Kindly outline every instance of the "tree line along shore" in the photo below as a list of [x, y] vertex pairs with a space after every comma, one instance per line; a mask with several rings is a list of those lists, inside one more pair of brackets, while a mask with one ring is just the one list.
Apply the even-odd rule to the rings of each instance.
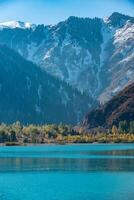
[[45, 124], [47, 125], [22, 125], [19, 121], [17, 122], [9, 125], [2, 123], [0, 125], [0, 144], [3, 145], [11, 146], [15, 145], [36, 144], [48, 144], [55, 143], [59, 144], [78, 143], [134, 143], [134, 121], [129, 122], [125, 121], [121, 121], [118, 126], [118, 127], [114, 125], [109, 129], [104, 129], [96, 128], [95, 131], [91, 131], [84, 127], [79, 127], [81, 126], [74, 127], [67, 125], [60, 124], [60, 125], [51, 124], [51, 125]]

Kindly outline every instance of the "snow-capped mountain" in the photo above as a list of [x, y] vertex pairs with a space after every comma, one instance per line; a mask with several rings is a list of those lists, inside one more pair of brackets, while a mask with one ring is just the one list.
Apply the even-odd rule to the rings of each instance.
[[9, 28], [13, 29], [18, 28], [27, 29], [31, 28], [35, 28], [37, 26], [28, 22], [14, 21], [9, 21], [7, 22], [1, 22], [0, 25], [0, 29]]
[[13, 29], [9, 27], [0, 30], [0, 43], [5, 44], [14, 49], [27, 59], [37, 64], [52, 75], [57, 77], [60, 79], [65, 81], [75, 88], [85, 92], [94, 98], [98, 98], [101, 102], [105, 102], [122, 89], [128, 84], [134, 80], [134, 18], [117, 13], [113, 13], [111, 16], [104, 19], [94, 18], [95, 19], [85, 18], [71, 17], [64, 21], [52, 26], [37, 25], [34, 29], [23, 29], [19, 27]]

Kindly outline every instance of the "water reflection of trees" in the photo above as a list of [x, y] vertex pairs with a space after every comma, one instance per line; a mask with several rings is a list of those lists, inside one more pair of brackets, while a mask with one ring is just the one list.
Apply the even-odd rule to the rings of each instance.
[[98, 171], [134, 171], [134, 159], [130, 159], [112, 158], [99, 159], [95, 158], [82, 159], [74, 158], [0, 158], [0, 172], [6, 172], [13, 171], [17, 172], [22, 171], [68, 171], [79, 171], [83, 172]]
[[90, 154], [99, 155], [103, 155], [118, 156], [134, 156], [134, 150], [132, 149], [128, 149], [130, 150], [113, 150], [101, 151], [97, 151], [91, 152], [92, 151], [87, 152], [84, 152], [84, 154], [86, 154], [89, 155], [87, 154], [92, 155]]

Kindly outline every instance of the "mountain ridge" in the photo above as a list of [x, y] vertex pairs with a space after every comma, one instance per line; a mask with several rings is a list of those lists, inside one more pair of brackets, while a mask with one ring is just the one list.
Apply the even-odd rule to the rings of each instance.
[[88, 18], [70, 17], [66, 20], [52, 26], [37, 25], [35, 29], [22, 29], [18, 28], [12, 29], [8, 28], [0, 30], [0, 43], [5, 44], [9, 47], [12, 48], [22, 55], [25, 59], [30, 60], [52, 75], [55, 76], [81, 91], [85, 92], [102, 103], [106, 102], [133, 80], [134, 74], [133, 66], [134, 62], [134, 57], [133, 53], [134, 49], [134, 26], [133, 17], [131, 17], [115, 12], [106, 20], [95, 18], [92, 19]]
[[95, 103], [91, 98], [84, 94], [82, 94], [78, 91], [62, 81], [59, 80], [48, 74], [39, 67], [31, 62], [26, 60], [20, 55], [16, 52], [6, 46], [0, 45], [0, 65], [1, 69], [0, 78], [0, 94], [1, 98], [0, 105], [0, 122], [8, 123], [12, 123], [19, 120], [21, 123], [26, 124], [33, 123], [37, 124], [50, 123], [61, 123], [76, 124], [81, 119], [83, 114], [86, 112], [87, 108], [89, 108]]
[[52, 26], [39, 25], [35, 25], [35, 28], [22, 28], [18, 27], [14, 28], [7, 27], [0, 29], [0, 44], [5, 45], [16, 51], [27, 60], [31, 61], [37, 65], [46, 72], [62, 81], [67, 83], [73, 88], [89, 96], [96, 101], [96, 100], [103, 104], [109, 100], [125, 87], [134, 81], [134, 76], [134, 17], [127, 16], [116, 12], [106, 19], [93, 18], [93, 19], [88, 18], [70, 17], [66, 20]]
[[113, 124], [114, 125], [118, 126], [120, 121], [125, 121], [129, 122], [134, 120], [134, 83], [131, 84], [123, 89], [119, 94], [114, 97], [104, 105], [100, 106], [96, 109], [94, 109], [86, 115], [83, 121], [82, 122], [82, 126], [89, 128], [87, 129], [92, 129], [100, 127], [105, 128], [112, 128]]

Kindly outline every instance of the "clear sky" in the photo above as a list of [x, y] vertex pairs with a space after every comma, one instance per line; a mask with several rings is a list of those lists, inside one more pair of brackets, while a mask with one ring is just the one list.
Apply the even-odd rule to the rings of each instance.
[[62, 21], [66, 19], [70, 16], [90, 17], [92, 18], [96, 16], [97, 17], [103, 17], [108, 16], [113, 12], [119, 12], [133, 16], [134, 16], [134, 0], [0, 0], [0, 22], [8, 21], [13, 20], [27, 21], [33, 23], [54, 24], [60, 21]]

